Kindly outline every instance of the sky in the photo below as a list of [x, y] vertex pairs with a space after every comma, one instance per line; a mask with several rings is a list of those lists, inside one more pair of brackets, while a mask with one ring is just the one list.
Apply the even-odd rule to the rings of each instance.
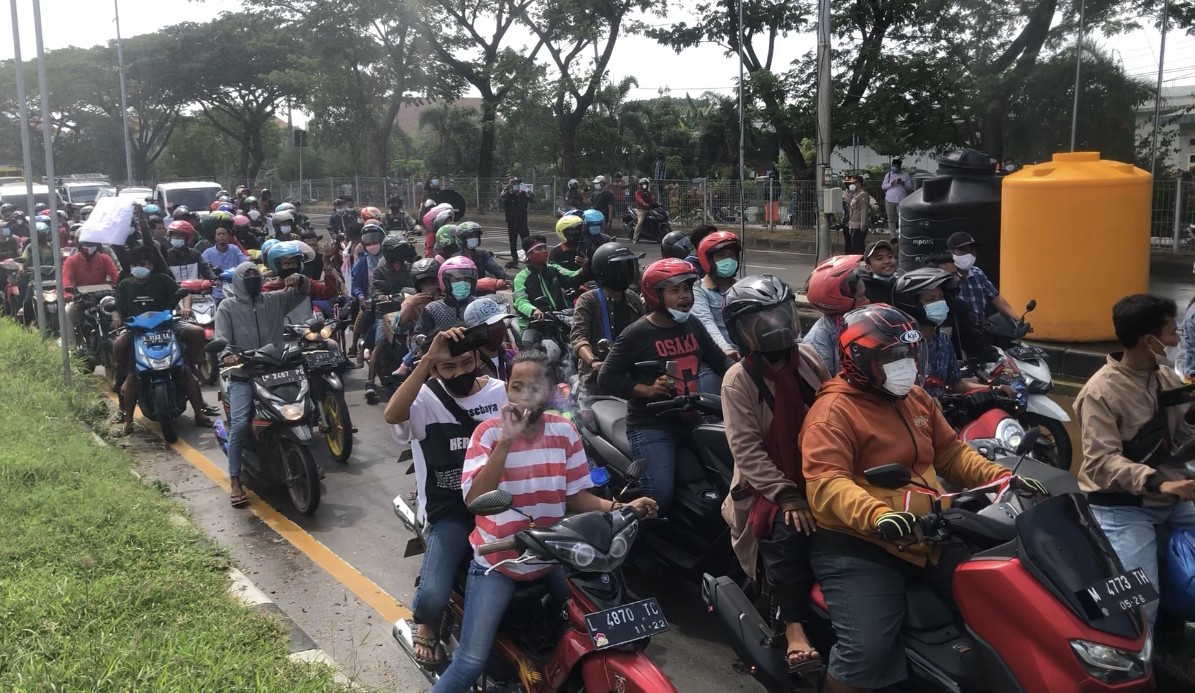
[[[737, 61], [716, 46], [703, 46], [686, 50], [678, 54], [650, 39], [623, 34], [616, 46], [610, 65], [611, 78], [616, 81], [633, 74], [639, 83], [629, 98], [651, 98], [662, 89], [670, 89], [674, 97], [689, 93], [695, 97], [706, 90], [730, 94], [738, 73]], [[116, 37], [112, 3], [108, 0], [41, 0], [47, 50], [73, 45], [86, 46], [102, 44]], [[243, 3], [236, 0], [209, 0], [202, 2], [187, 0], [120, 0], [122, 37], [151, 32], [164, 25], [190, 21], [203, 22], [223, 11], [238, 11]], [[1155, 30], [1143, 30], [1132, 34], [1103, 40], [1104, 45], [1121, 59], [1128, 74], [1155, 82], [1161, 33]], [[1195, 37], [1171, 30], [1166, 47], [1166, 86], [1195, 85]], [[17, 0], [20, 16], [22, 56], [27, 59], [36, 55], [31, 5], [34, 0]], [[813, 47], [813, 36], [801, 36], [779, 41], [776, 64], [782, 65]], [[13, 58], [11, 17], [5, 2], [0, 4], [0, 60]], [[667, 18], [651, 20], [658, 23], [683, 20], [674, 13]]]

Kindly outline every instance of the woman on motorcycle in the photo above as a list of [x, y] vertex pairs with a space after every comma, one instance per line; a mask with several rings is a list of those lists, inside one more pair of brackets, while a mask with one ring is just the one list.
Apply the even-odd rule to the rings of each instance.
[[[733, 360], [738, 360], [739, 353], [736, 345], [730, 337], [723, 321], [723, 309], [726, 303], [726, 293], [734, 283], [738, 271], [741, 248], [739, 238], [731, 232], [719, 231], [705, 237], [697, 248], [698, 259], [705, 276], [694, 284], [693, 315], [705, 328], [716, 345]], [[720, 387], [720, 381], [706, 368], [699, 374], [702, 392], [716, 393]]]
[[821, 667], [820, 655], [811, 646], [802, 623], [810, 619], [808, 596], [814, 581], [808, 558], [811, 537], [816, 527], [806, 496], [796, 435], [817, 391], [829, 376], [814, 349], [800, 343], [800, 328], [794, 296], [785, 282], [771, 275], [755, 276], [742, 279], [730, 288], [723, 311], [727, 329], [742, 349], [743, 358], [726, 372], [721, 388], [726, 436], [735, 463], [730, 494], [723, 503], [723, 515], [731, 529], [732, 544], [746, 574], [760, 584], [762, 576], [780, 620], [785, 623], [786, 662], [792, 674]]
[[[466, 693], [483, 672], [505, 610], [520, 583], [544, 579], [561, 602], [569, 596], [563, 571], [559, 566], [515, 563], [519, 553], [511, 550], [482, 556], [476, 549], [484, 544], [504, 540], [531, 526], [549, 527], [565, 517], [566, 513], [612, 512], [622, 504], [596, 497], [587, 490], [593, 486], [581, 438], [573, 424], [562, 416], [546, 410], [559, 380], [556, 367], [543, 352], [532, 350], [519, 353], [514, 360], [506, 387], [509, 402], [501, 407], [499, 415], [480, 424], [474, 432], [464, 463], [461, 486], [467, 504], [486, 492], [501, 489], [513, 494], [512, 508], [496, 515], [477, 517], [470, 541], [476, 551], [469, 567], [459, 645], [448, 668], [432, 689], [433, 693]], [[656, 502], [648, 498], [639, 498], [629, 504], [650, 517], [655, 514]]]
[[807, 297], [810, 303], [823, 314], [814, 324], [803, 340], [815, 348], [831, 376], [841, 371], [839, 339], [842, 327], [844, 314], [851, 310], [869, 304], [862, 279], [865, 270], [861, 264], [862, 255], [845, 255], [828, 258], [813, 270], [808, 283]]
[[[664, 513], [670, 508], [674, 495], [674, 480], [678, 446], [682, 445], [692, 429], [703, 421], [697, 411], [685, 410], [659, 415], [647, 412], [650, 402], [699, 393], [698, 373], [704, 364], [721, 377], [734, 362], [716, 345], [702, 325], [690, 320], [696, 274], [687, 262], [667, 257], [652, 263], [643, 273], [641, 287], [648, 314], [625, 329], [615, 342], [598, 375], [598, 387], [601, 392], [628, 399], [627, 434], [634, 457], [647, 460], [647, 469], [639, 481], [643, 492], [658, 501]], [[655, 373], [636, 368], [636, 363], [653, 360], [661, 366]]]

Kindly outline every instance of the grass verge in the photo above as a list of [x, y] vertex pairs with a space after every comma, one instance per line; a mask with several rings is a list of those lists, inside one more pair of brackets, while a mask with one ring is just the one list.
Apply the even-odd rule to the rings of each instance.
[[180, 507], [131, 475], [132, 461], [125, 453], [99, 443], [84, 424], [101, 421], [107, 411], [89, 382], [72, 389], [62, 387], [60, 360], [37, 336], [4, 319], [0, 323], [0, 433], [0, 691], [325, 691], [338, 689], [329, 667], [289, 662], [289, 637], [273, 619], [245, 608], [227, 593], [229, 559], [193, 526], [169, 521]]

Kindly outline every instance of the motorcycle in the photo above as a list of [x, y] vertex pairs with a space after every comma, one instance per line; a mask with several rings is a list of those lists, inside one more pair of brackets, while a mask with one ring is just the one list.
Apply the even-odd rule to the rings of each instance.
[[[268, 344], [258, 349], [235, 352], [240, 363], [221, 369], [222, 375], [237, 372], [238, 376], [249, 380], [253, 390], [253, 415], [249, 434], [244, 443], [244, 467], [252, 476], [267, 482], [285, 485], [295, 509], [304, 514], [314, 514], [320, 503], [320, 475], [311, 450], [312, 430], [309, 424], [314, 410], [304, 369], [305, 361], [302, 349], [296, 343]], [[224, 422], [230, 419], [230, 403], [228, 397], [221, 393], [225, 418], [216, 421], [215, 434], [222, 451], [228, 453], [228, 431]], [[228, 346], [224, 339], [214, 339], [204, 350], [209, 354], [218, 354]]]
[[184, 411], [187, 403], [183, 379], [184, 360], [182, 347], [173, 329], [174, 315], [171, 311], [145, 312], [125, 321], [125, 327], [133, 333], [134, 369], [140, 385], [138, 403], [144, 415], [159, 424], [164, 439], [168, 444], [178, 440], [177, 419]]
[[338, 463], [346, 463], [352, 453], [354, 428], [344, 393], [344, 385], [340, 377], [347, 367], [347, 360], [342, 351], [328, 348], [327, 339], [332, 335], [332, 327], [325, 324], [322, 316], [314, 316], [301, 325], [289, 325], [286, 329], [289, 336], [296, 337], [303, 353], [305, 372], [315, 406], [312, 411], [311, 422], [324, 436], [329, 452]]
[[[191, 296], [190, 308], [191, 314], [190, 322], [204, 329], [204, 337], [205, 343], [214, 340], [216, 303], [212, 295], [213, 281], [198, 279], [185, 280], [180, 283], [180, 288], [187, 291]], [[216, 383], [219, 376], [218, 356], [214, 354], [206, 354], [197, 372], [200, 382], [211, 385]]]
[[[1030, 430], [1013, 457], [1002, 457], [997, 462], [1042, 481], [1053, 495], [1043, 500], [1029, 499], [1007, 487], [999, 489], [993, 501], [986, 488], [964, 491], [949, 508], [935, 496], [931, 513], [917, 518], [917, 538], [929, 544], [965, 543], [976, 553], [955, 572], [953, 590], [960, 611], [957, 615], [924, 582], [909, 582], [902, 635], [912, 676], [927, 689], [949, 691], [1152, 691], [1151, 647], [1141, 606], [1157, 598], [1156, 589], [1140, 569], [1124, 570], [1069, 473], [1025, 457], [1041, 434]], [[817, 683], [789, 675], [783, 661], [783, 630], [778, 637], [731, 578], [704, 576], [703, 593], [710, 610], [728, 628], [736, 650], [769, 691], [798, 691]], [[890, 463], [865, 472], [870, 484], [895, 490], [916, 483], [905, 465]], [[815, 586], [810, 597], [815, 613], [828, 620], [829, 613], [819, 587]]]
[[[640, 239], [652, 242], [658, 242], [666, 235], [672, 231], [669, 211], [662, 205], [655, 203], [647, 211], [640, 234]], [[622, 219], [624, 230], [628, 238], [633, 238], [638, 219], [634, 208], [628, 208]]]
[[[611, 513], [590, 512], [568, 517], [549, 528], [532, 527], [508, 539], [479, 547], [480, 554], [517, 550], [524, 552], [515, 562], [559, 563], [565, 567], [569, 596], [563, 605], [551, 596], [544, 580], [522, 584], [507, 608], [482, 679], [484, 690], [549, 693], [562, 690], [676, 692], [672, 682], [645, 653], [651, 637], [670, 628], [656, 598], [630, 601], [620, 567], [638, 535], [640, 520], [633, 508], [625, 506]], [[456, 650], [464, 607], [464, 572], [458, 571], [453, 593], [440, 625], [449, 657]], [[509, 509], [513, 498], [506, 491], [496, 490], [478, 496], [468, 507], [477, 515], [494, 515]], [[393, 625], [392, 634], [404, 651], [414, 660], [414, 625], [401, 618]], [[423, 528], [399, 496], [394, 502], [396, 515], [420, 538]], [[440, 672], [421, 669], [430, 683], [436, 683]]]
[[[1010, 397], [993, 390], [984, 390], [961, 395], [949, 393], [938, 398], [946, 421], [957, 431], [957, 438], [993, 461], [1018, 449], [1026, 435], [1026, 430], [1015, 416], [1022, 410], [1019, 399]], [[1036, 436], [1034, 448], [1028, 451], [1035, 459], [1053, 464], [1053, 445], [1041, 436]]]
[[51, 337], [59, 336], [59, 299], [56, 280], [57, 271], [54, 265], [42, 265], [35, 271], [31, 269], [28, 290], [27, 308], [31, 309], [26, 315], [28, 324], [36, 324], [37, 318], [33, 291], [40, 291], [47, 323], [46, 328], [46, 334]]
[[82, 366], [85, 373], [92, 373], [97, 366], [104, 366], [106, 373], [113, 370], [111, 344], [113, 340], [111, 325], [111, 314], [115, 307], [113, 287], [107, 285], [75, 286], [72, 291], [78, 314], [76, 329], [79, 336], [80, 350], [84, 360]]
[[[648, 412], [660, 415], [684, 411], [696, 411], [705, 416], [706, 421], [694, 428], [687, 445], [677, 450], [674, 502], [667, 518], [644, 537], [644, 545], [650, 550], [651, 560], [669, 569], [696, 576], [708, 570], [722, 575], [741, 572], [731, 547], [729, 529], [721, 515], [721, 505], [729, 490], [733, 467], [733, 460], [721, 421], [722, 410], [720, 397], [703, 393], [687, 395], [648, 404]], [[613, 489], [634, 486], [638, 477], [627, 472], [632, 466], [632, 450], [626, 434], [627, 403], [622, 399], [606, 396], [590, 397], [581, 412], [579, 429], [588, 458], [609, 472]], [[677, 362], [642, 361], [636, 364], [637, 368], [656, 374], [666, 374], [676, 377]]]
[[1036, 300], [1030, 300], [1020, 320], [1012, 321], [1002, 315], [996, 314], [985, 320], [983, 327], [1000, 355], [999, 360], [977, 366], [977, 375], [986, 382], [1008, 384], [1016, 390], [1022, 408], [1016, 417], [1027, 428], [1042, 428], [1046, 439], [1053, 447], [1050, 463], [1064, 469], [1070, 469], [1073, 452], [1072, 442], [1065, 425], [1071, 419], [1066, 411], [1046, 395], [1054, 388], [1046, 351], [1039, 347], [1024, 345], [1021, 341], [1031, 328], [1025, 323], [1025, 316], [1036, 308]]
[[7, 259], [0, 262], [0, 266], [5, 272], [5, 289], [4, 306], [5, 314], [15, 320], [20, 316], [22, 305], [19, 279], [24, 267], [14, 259]]

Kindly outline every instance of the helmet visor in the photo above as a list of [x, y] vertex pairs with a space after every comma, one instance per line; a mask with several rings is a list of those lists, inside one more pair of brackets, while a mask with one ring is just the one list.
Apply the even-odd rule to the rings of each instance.
[[737, 321], [737, 331], [743, 348], [751, 352], [775, 352], [789, 350], [800, 341], [801, 330], [795, 301], [791, 300], [742, 315]]
[[624, 291], [638, 280], [640, 276], [640, 270], [637, 256], [611, 259], [599, 278], [602, 285], [616, 291]]

